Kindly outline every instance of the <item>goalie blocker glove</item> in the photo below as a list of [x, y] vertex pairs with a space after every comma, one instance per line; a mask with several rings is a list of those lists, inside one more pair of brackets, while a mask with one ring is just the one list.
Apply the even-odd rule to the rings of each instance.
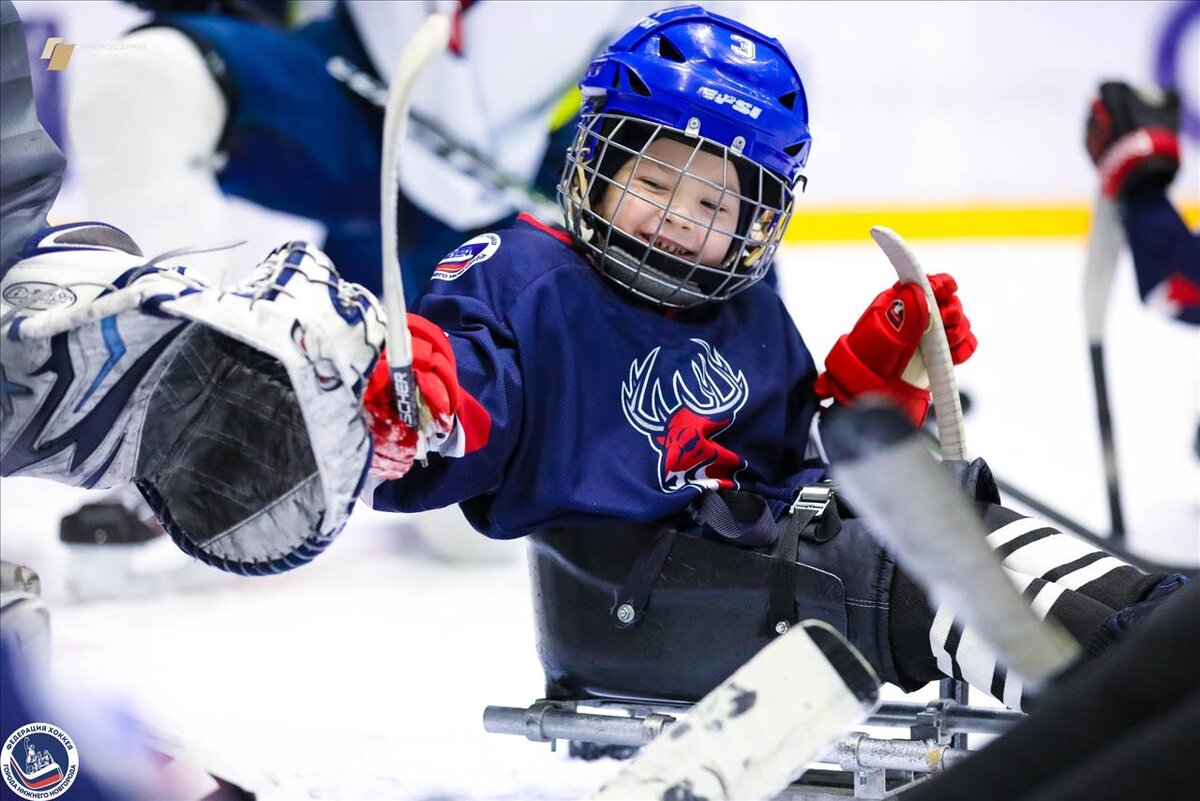
[[1175, 91], [1139, 90], [1120, 82], [1106, 82], [1100, 85], [1099, 96], [1093, 101], [1087, 122], [1085, 142], [1089, 156], [1100, 172], [1102, 193], [1107, 197], [1120, 198], [1132, 187], [1147, 182], [1156, 182], [1164, 186], [1174, 178], [1180, 164], [1179, 133], [1181, 115], [1179, 95]]
[[247, 281], [222, 292], [164, 256], [148, 262], [124, 232], [99, 222], [47, 228], [30, 239], [0, 283], [0, 322], [6, 339], [1, 357], [0, 472], [5, 476], [34, 476], [92, 489], [136, 482], [178, 547], [205, 562], [241, 574], [272, 574], [306, 563], [322, 551], [344, 526], [366, 475], [372, 446], [360, 399], [383, 344], [384, 329], [376, 299], [360, 287], [341, 280], [324, 253], [297, 241], [273, 250]]
[[[839, 338], [825, 360], [826, 370], [818, 376], [814, 387], [818, 397], [847, 404], [864, 393], [886, 394], [916, 426], [924, 420], [931, 400], [928, 377], [918, 349], [930, 319], [925, 295], [917, 284], [898, 282], [875, 298], [850, 333]], [[928, 276], [943, 323], [954, 364], [963, 364], [974, 352], [978, 344], [956, 293], [958, 285], [948, 273]]]

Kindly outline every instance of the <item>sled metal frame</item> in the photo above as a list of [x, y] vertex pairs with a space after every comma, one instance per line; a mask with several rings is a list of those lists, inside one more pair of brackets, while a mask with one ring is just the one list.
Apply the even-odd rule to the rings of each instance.
[[[908, 728], [908, 737], [876, 738], [855, 730], [840, 738], [819, 763], [837, 765], [837, 769], [811, 767], [778, 798], [788, 801], [836, 801], [842, 799], [892, 799], [915, 784], [949, 768], [969, 755], [966, 745], [967, 733], [1003, 734], [1023, 718], [1023, 713], [1005, 709], [974, 707], [965, 704], [966, 685], [954, 680], [944, 680], [939, 688], [944, 696], [925, 704], [902, 702], [883, 703], [864, 725]], [[573, 755], [583, 744], [597, 754], [607, 747], [631, 751], [650, 742], [686, 714], [691, 705], [685, 703], [597, 698], [562, 700], [542, 698], [526, 708], [487, 706], [482, 717], [487, 732], [524, 736], [533, 742], [549, 742], [553, 751], [559, 739], [569, 742]]]

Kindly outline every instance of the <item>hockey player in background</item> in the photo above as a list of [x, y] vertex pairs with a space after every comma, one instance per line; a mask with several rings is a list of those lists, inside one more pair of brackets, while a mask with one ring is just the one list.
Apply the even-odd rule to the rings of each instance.
[[[263, 23], [265, 4], [143, 0], [134, 4], [155, 13], [150, 22], [123, 38], [145, 57], [103, 61], [74, 79], [68, 112], [76, 160], [90, 215], [121, 226], [149, 250], [167, 249], [183, 241], [232, 239], [227, 194], [261, 206], [320, 222], [327, 231], [322, 247], [346, 278], [379, 293], [381, 239], [379, 189], [383, 111], [389, 81], [408, 40], [431, 11], [452, 14], [453, 36], [449, 49], [427, 67], [413, 97], [414, 119], [401, 152], [398, 234], [409, 301], [421, 289], [439, 258], [466, 238], [510, 224], [519, 208], [503, 190], [456, 165], [461, 155], [437, 131], [449, 133], [455, 143], [472, 149], [506, 178], [551, 196], [579, 106], [574, 87], [588, 61], [630, 21], [658, 6], [641, 0], [584, 3], [476, 2], [401, 3], [349, 0], [294, 28]], [[152, 117], [154, 125], [129, 126], [115, 108]], [[551, 32], [529, 46], [512, 46], [535, 30]]]
[[1180, 98], [1176, 91], [1139, 91], [1120, 81], [1101, 84], [1098, 96], [1092, 103], [1086, 127], [1085, 146], [1090, 157], [1099, 170], [1103, 195], [1117, 200], [1125, 235], [1133, 257], [1139, 293], [1143, 301], [1174, 318], [1192, 325], [1200, 325], [1200, 233], [1191, 232], [1165, 193], [1180, 167]]
[[[1200, 232], [1191, 232], [1166, 193], [1180, 166], [1179, 138], [1181, 119], [1180, 96], [1173, 90], [1139, 90], [1121, 82], [1104, 82], [1099, 88], [1098, 96], [1091, 104], [1085, 131], [1085, 147], [1100, 174], [1102, 194], [1116, 200], [1122, 228], [1131, 251], [1140, 299], [1174, 319], [1193, 326], [1200, 325]], [[1193, 438], [1193, 450], [1200, 459], [1200, 423]]]
[[[827, 477], [809, 434], [822, 399], [848, 404], [864, 393], [884, 393], [918, 422], [931, 401], [917, 345], [931, 313], [916, 285], [898, 284], [878, 295], [850, 333], [837, 341], [820, 373], [779, 297], [761, 284], [790, 217], [811, 144], [808, 103], [800, 78], [780, 43], [732, 20], [694, 6], [660, 11], [641, 21], [592, 62], [581, 84], [585, 107], [558, 188], [567, 231], [525, 216], [512, 228], [474, 238], [444, 258], [410, 319], [418, 384], [431, 416], [440, 426], [427, 464], [413, 465], [418, 434], [397, 423], [384, 362], [377, 367], [364, 397], [377, 447], [365, 497], [379, 510], [412, 511], [459, 503], [476, 529], [491, 538], [552, 537], [586, 553], [592, 568], [636, 553], [624, 593], [643, 600], [657, 581], [689, 574], [714, 593], [741, 548], [767, 553], [785, 569], [772, 570], [772, 596], [782, 580], [787, 609], [748, 628], [730, 627], [730, 609], [698, 607], [672, 623], [645, 609], [647, 639], [682, 625], [711, 647], [681, 651], [660, 642], [645, 670], [620, 691], [673, 697], [702, 695], [771, 637], [799, 618], [820, 617], [843, 629], [884, 679], [909, 690], [946, 675], [959, 676], [1017, 708], [1022, 689], [947, 609], [937, 609], [848, 511], [828, 503], [818, 517], [796, 498]], [[1002, 507], [984, 463], [952, 465], [980, 509], [998, 555], [1040, 614], [1054, 616], [1094, 654], [1183, 582], [1180, 576], [1148, 575], [1047, 526]], [[955, 362], [967, 360], [977, 346], [950, 275], [931, 277]], [[614, 627], [636, 623], [644, 612], [634, 604], [606, 620]], [[692, 560], [680, 543], [705, 541], [708, 555]], [[605, 653], [592, 663], [622, 665], [624, 657]]]

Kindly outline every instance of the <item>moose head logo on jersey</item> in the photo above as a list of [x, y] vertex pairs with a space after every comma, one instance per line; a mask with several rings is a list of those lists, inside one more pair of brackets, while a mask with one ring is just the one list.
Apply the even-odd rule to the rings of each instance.
[[731, 425], [749, 395], [744, 373], [735, 370], [707, 341], [691, 339], [699, 348], [690, 361], [690, 377], [675, 371], [669, 382], [671, 397], [669, 401], [654, 370], [661, 348], [655, 348], [644, 360], [631, 364], [628, 381], [622, 384], [622, 408], [629, 423], [646, 437], [658, 454], [658, 476], [663, 491], [673, 492], [689, 487], [716, 489], [736, 488], [735, 475], [745, 464], [741, 457], [716, 442], [715, 438]]

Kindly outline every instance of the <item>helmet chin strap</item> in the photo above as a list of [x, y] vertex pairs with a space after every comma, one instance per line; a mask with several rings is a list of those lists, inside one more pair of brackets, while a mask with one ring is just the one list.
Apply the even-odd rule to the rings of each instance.
[[602, 264], [600, 272], [626, 291], [668, 307], [689, 308], [711, 301], [711, 297], [693, 282], [673, 277], [645, 263], [640, 262], [616, 245], [610, 245], [601, 256]]
[[577, 163], [574, 172], [574, 179], [569, 188], [568, 203], [579, 208], [580, 212], [577, 216], [569, 213], [565, 216], [568, 222], [573, 218], [578, 220], [579, 229], [578, 234], [583, 243], [590, 243], [594, 235], [594, 231], [586, 222], [586, 218], [591, 211], [586, 192], [587, 182], [585, 171], [582, 165]]
[[602, 255], [605, 262], [601, 269], [610, 269], [620, 272], [633, 279], [634, 288], [641, 293], [649, 295], [662, 302], [669, 303], [674, 299], [685, 301], [677, 305], [693, 305], [686, 301], [708, 300], [710, 295], [695, 278], [700, 271], [681, 263], [646, 243], [619, 230], [609, 224], [608, 243]]

